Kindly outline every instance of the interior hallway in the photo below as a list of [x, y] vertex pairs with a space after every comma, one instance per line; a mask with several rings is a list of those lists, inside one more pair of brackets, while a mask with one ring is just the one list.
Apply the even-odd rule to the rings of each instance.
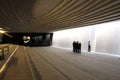
[[[89, 53], [84, 53], [80, 54], [78, 53], [74, 53], [69, 50], [61, 49], [50, 47], [26, 47], [23, 51], [23, 47], [20, 47], [18, 52], [15, 54], [20, 56], [19, 57], [15, 57], [18, 58], [18, 62], [19, 60], [23, 62], [25, 61], [21, 59], [19, 58], [24, 56], [24, 59], [28, 57], [29, 60], [27, 61], [31, 66], [32, 72], [29, 67], [27, 68], [29, 75], [26, 76], [28, 76], [30, 79], [32, 75], [33, 73], [36, 80], [119, 80], [120, 78], [120, 59], [119, 57], [115, 57], [101, 54], [95, 54], [91, 52]], [[18, 70], [15, 68], [18, 67], [17, 65], [16, 67], [14, 67], [13, 71], [8, 70], [6, 74], [10, 74], [18, 75], [18, 77], [23, 77], [26, 75], [21, 73], [22, 71], [15, 74], [14, 71], [14, 70]], [[26, 79], [28, 78], [15, 79], [12, 76], [8, 78], [11, 80], [28, 80]], [[24, 67], [29, 66], [26, 64], [22, 64], [18, 71], [19, 71], [25, 68]], [[5, 75], [5, 78], [2, 80], [7, 80], [9, 79], [4, 79], [9, 76]], [[12, 69], [10, 68], [14, 65], [10, 65], [9, 69]], [[24, 50], [26, 50], [26, 53], [23, 53]], [[22, 72], [25, 73], [27, 71], [25, 71]], [[20, 64], [15, 64], [18, 65], [20, 66]], [[30, 70], [32, 73], [30, 74]], [[25, 75], [23, 76], [21, 75]]]

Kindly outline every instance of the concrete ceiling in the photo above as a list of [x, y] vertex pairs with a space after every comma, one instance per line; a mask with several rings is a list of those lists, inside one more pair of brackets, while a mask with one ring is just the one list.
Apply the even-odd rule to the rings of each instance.
[[73, 28], [78, 27], [82, 27], [95, 24], [112, 21], [116, 20], [120, 20], [120, 0], [0, 0], [0, 27], [1, 27], [11, 32], [48, 32], [65, 29]]

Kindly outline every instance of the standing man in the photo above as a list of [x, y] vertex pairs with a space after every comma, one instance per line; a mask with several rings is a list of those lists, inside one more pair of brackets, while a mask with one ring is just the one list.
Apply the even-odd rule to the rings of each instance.
[[79, 47], [79, 51], [77, 52], [81, 53], [81, 41], [78, 45]]
[[75, 52], [75, 41], [73, 41], [73, 52]]
[[88, 40], [88, 52], [92, 51], [91, 50], [90, 40], [89, 42]]

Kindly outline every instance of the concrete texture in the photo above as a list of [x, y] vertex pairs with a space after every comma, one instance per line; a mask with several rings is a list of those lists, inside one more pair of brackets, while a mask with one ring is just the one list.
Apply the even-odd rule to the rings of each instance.
[[[32, 74], [35, 74], [34, 75], [36, 80], [120, 80], [120, 58], [101, 54], [95, 54], [92, 52], [87, 53], [83, 52], [81, 53], [83, 54], [75, 53], [74, 53], [69, 50], [61, 49], [50, 47], [28, 47], [25, 49], [22, 48], [24, 47], [20, 47], [17, 51], [14, 57], [13, 63], [10, 65], [3, 79], [4, 80], [33, 80]], [[31, 64], [32, 72], [34, 73], [31, 73], [30, 67], [27, 65]], [[27, 58], [28, 56], [30, 63], [28, 63], [26, 56]], [[27, 52], [27, 56], [26, 54], [25, 52]], [[28, 51], [23, 51], [26, 50]]]
[[68, 50], [59, 49], [55, 48], [47, 47], [38, 47], [34, 48], [27, 48], [28, 52], [32, 59], [34, 63], [34, 64], [38, 71], [41, 77], [41, 80], [119, 80], [120, 78], [120, 66], [120, 58], [106, 55], [100, 54], [95, 54], [91, 52], [89, 53], [84, 53], [80, 54], [78, 53], [74, 53]]

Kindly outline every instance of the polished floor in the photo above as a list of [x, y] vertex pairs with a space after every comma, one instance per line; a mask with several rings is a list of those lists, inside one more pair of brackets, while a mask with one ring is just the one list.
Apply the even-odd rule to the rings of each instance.
[[4, 77], [3, 76], [3, 80], [120, 80], [120, 58], [101, 54], [95, 54], [91, 52], [89, 53], [82, 52], [82, 54], [76, 53], [74, 53], [69, 50], [62, 49], [50, 47], [24, 47], [20, 46], [17, 51]]

